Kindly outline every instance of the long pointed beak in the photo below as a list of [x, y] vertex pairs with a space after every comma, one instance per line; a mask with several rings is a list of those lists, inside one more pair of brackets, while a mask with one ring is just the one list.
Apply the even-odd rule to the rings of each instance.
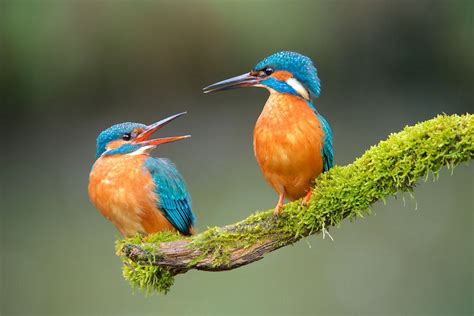
[[139, 145], [144, 146], [157, 146], [166, 143], [182, 140], [188, 138], [192, 136], [190, 135], [185, 135], [181, 136], [169, 137], [164, 138], [160, 138], [144, 141], [139, 143]]
[[150, 140], [151, 135], [174, 120], [188, 112], [183, 112], [171, 116], [150, 125], [145, 128], [131, 143], [136, 144], [143, 146], [157, 146], [162, 144], [176, 141], [188, 138], [192, 135], [188, 135], [171, 137], [152, 139]]
[[253, 86], [258, 83], [261, 79], [248, 73], [246, 73], [241, 75], [215, 83], [202, 89], [204, 93], [208, 93], [218, 91], [228, 90], [237, 88]]

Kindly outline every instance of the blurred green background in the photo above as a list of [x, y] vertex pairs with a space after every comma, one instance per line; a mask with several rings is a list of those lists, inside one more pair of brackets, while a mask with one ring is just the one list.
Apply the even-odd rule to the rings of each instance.
[[474, 1], [67, 1], [0, 1], [0, 49], [1, 115], [4, 144], [1, 154], [1, 315], [399, 315], [473, 315], [473, 190], [474, 168], [464, 165], [457, 168], [452, 176], [444, 170], [438, 182], [421, 182], [415, 191], [416, 201], [390, 198], [386, 206], [378, 202], [373, 209], [375, 215], [331, 230], [334, 242], [317, 235], [267, 256], [263, 261], [226, 273], [191, 272], [178, 278], [169, 295], [146, 297], [142, 291], [133, 291], [121, 276], [121, 263], [114, 253], [114, 241], [120, 235], [90, 204], [87, 194], [88, 173], [94, 160], [95, 138], [102, 129], [121, 121], [153, 122], [168, 115], [187, 110], [189, 115], [166, 128], [160, 135], [193, 134], [192, 140], [159, 147], [155, 155], [173, 159], [187, 180], [200, 230], [237, 221], [255, 210], [274, 207], [277, 196], [263, 180], [253, 156], [252, 129], [267, 97], [267, 91], [250, 89], [207, 95], [200, 93], [203, 86], [249, 70], [262, 58], [278, 50], [295, 50], [314, 59], [322, 81], [322, 94], [316, 105], [333, 126], [336, 164], [345, 165], [390, 133], [443, 112], [450, 114], [472, 112], [474, 102]]

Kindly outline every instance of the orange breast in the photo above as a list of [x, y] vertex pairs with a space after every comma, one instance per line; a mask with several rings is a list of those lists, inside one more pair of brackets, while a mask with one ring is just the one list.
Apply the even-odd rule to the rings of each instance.
[[254, 150], [258, 163], [267, 182], [280, 194], [284, 194], [286, 198], [293, 200], [303, 197], [309, 190], [312, 182], [323, 170], [323, 163], [321, 151], [324, 143], [324, 133], [315, 113], [304, 100], [292, 95], [276, 93], [272, 93], [269, 98], [256, 124], [254, 132]]
[[154, 193], [155, 185], [149, 172], [143, 166], [144, 161], [149, 157], [146, 155], [139, 155], [135, 156], [125, 155], [119, 155], [115, 156], [105, 156], [98, 159], [94, 165], [93, 169], [90, 174], [88, 191], [92, 202], [102, 215], [111, 221], [126, 238], [138, 234], [147, 234], [163, 230], [174, 231], [174, 227], [169, 222], [157, 208], [157, 195]]

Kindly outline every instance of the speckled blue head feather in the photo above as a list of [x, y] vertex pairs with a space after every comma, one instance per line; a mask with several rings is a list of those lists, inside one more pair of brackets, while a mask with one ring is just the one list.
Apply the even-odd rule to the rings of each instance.
[[282, 51], [271, 55], [261, 61], [255, 66], [254, 70], [258, 71], [270, 66], [276, 71], [287, 71], [293, 74], [293, 76], [309, 90], [312, 97], [318, 97], [320, 93], [320, 81], [317, 74], [317, 71], [311, 59], [298, 53], [289, 51]]
[[139, 123], [129, 122], [124, 123], [116, 124], [105, 130], [100, 133], [96, 141], [96, 158], [99, 158], [106, 150], [106, 145], [112, 141], [121, 139], [124, 134], [129, 133], [138, 128], [144, 128], [147, 126]]

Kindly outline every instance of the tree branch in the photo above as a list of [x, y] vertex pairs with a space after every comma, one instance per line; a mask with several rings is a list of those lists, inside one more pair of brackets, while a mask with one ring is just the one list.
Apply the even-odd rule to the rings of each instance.
[[343, 167], [335, 167], [316, 180], [312, 199], [306, 207], [301, 206], [300, 200], [286, 204], [280, 216], [274, 217], [272, 211], [257, 212], [241, 222], [223, 227], [214, 227], [195, 236], [187, 238], [169, 233], [161, 233], [143, 237], [138, 236], [117, 242], [117, 253], [124, 262], [123, 274], [134, 286], [166, 293], [173, 283], [175, 275], [184, 273], [192, 269], [208, 271], [220, 271], [233, 269], [262, 259], [265, 254], [294, 243], [304, 237], [321, 232], [325, 233], [329, 227], [336, 226], [345, 218], [363, 217], [364, 214], [370, 214], [370, 205], [377, 201], [401, 192], [411, 191], [419, 178], [424, 177], [426, 181], [431, 172], [436, 179], [441, 166], [452, 168], [461, 162], [471, 160], [474, 156], [474, 116], [470, 114], [460, 116], [456, 115], [441, 115], [431, 120], [423, 122], [392, 135], [386, 140], [371, 148], [353, 163]]

